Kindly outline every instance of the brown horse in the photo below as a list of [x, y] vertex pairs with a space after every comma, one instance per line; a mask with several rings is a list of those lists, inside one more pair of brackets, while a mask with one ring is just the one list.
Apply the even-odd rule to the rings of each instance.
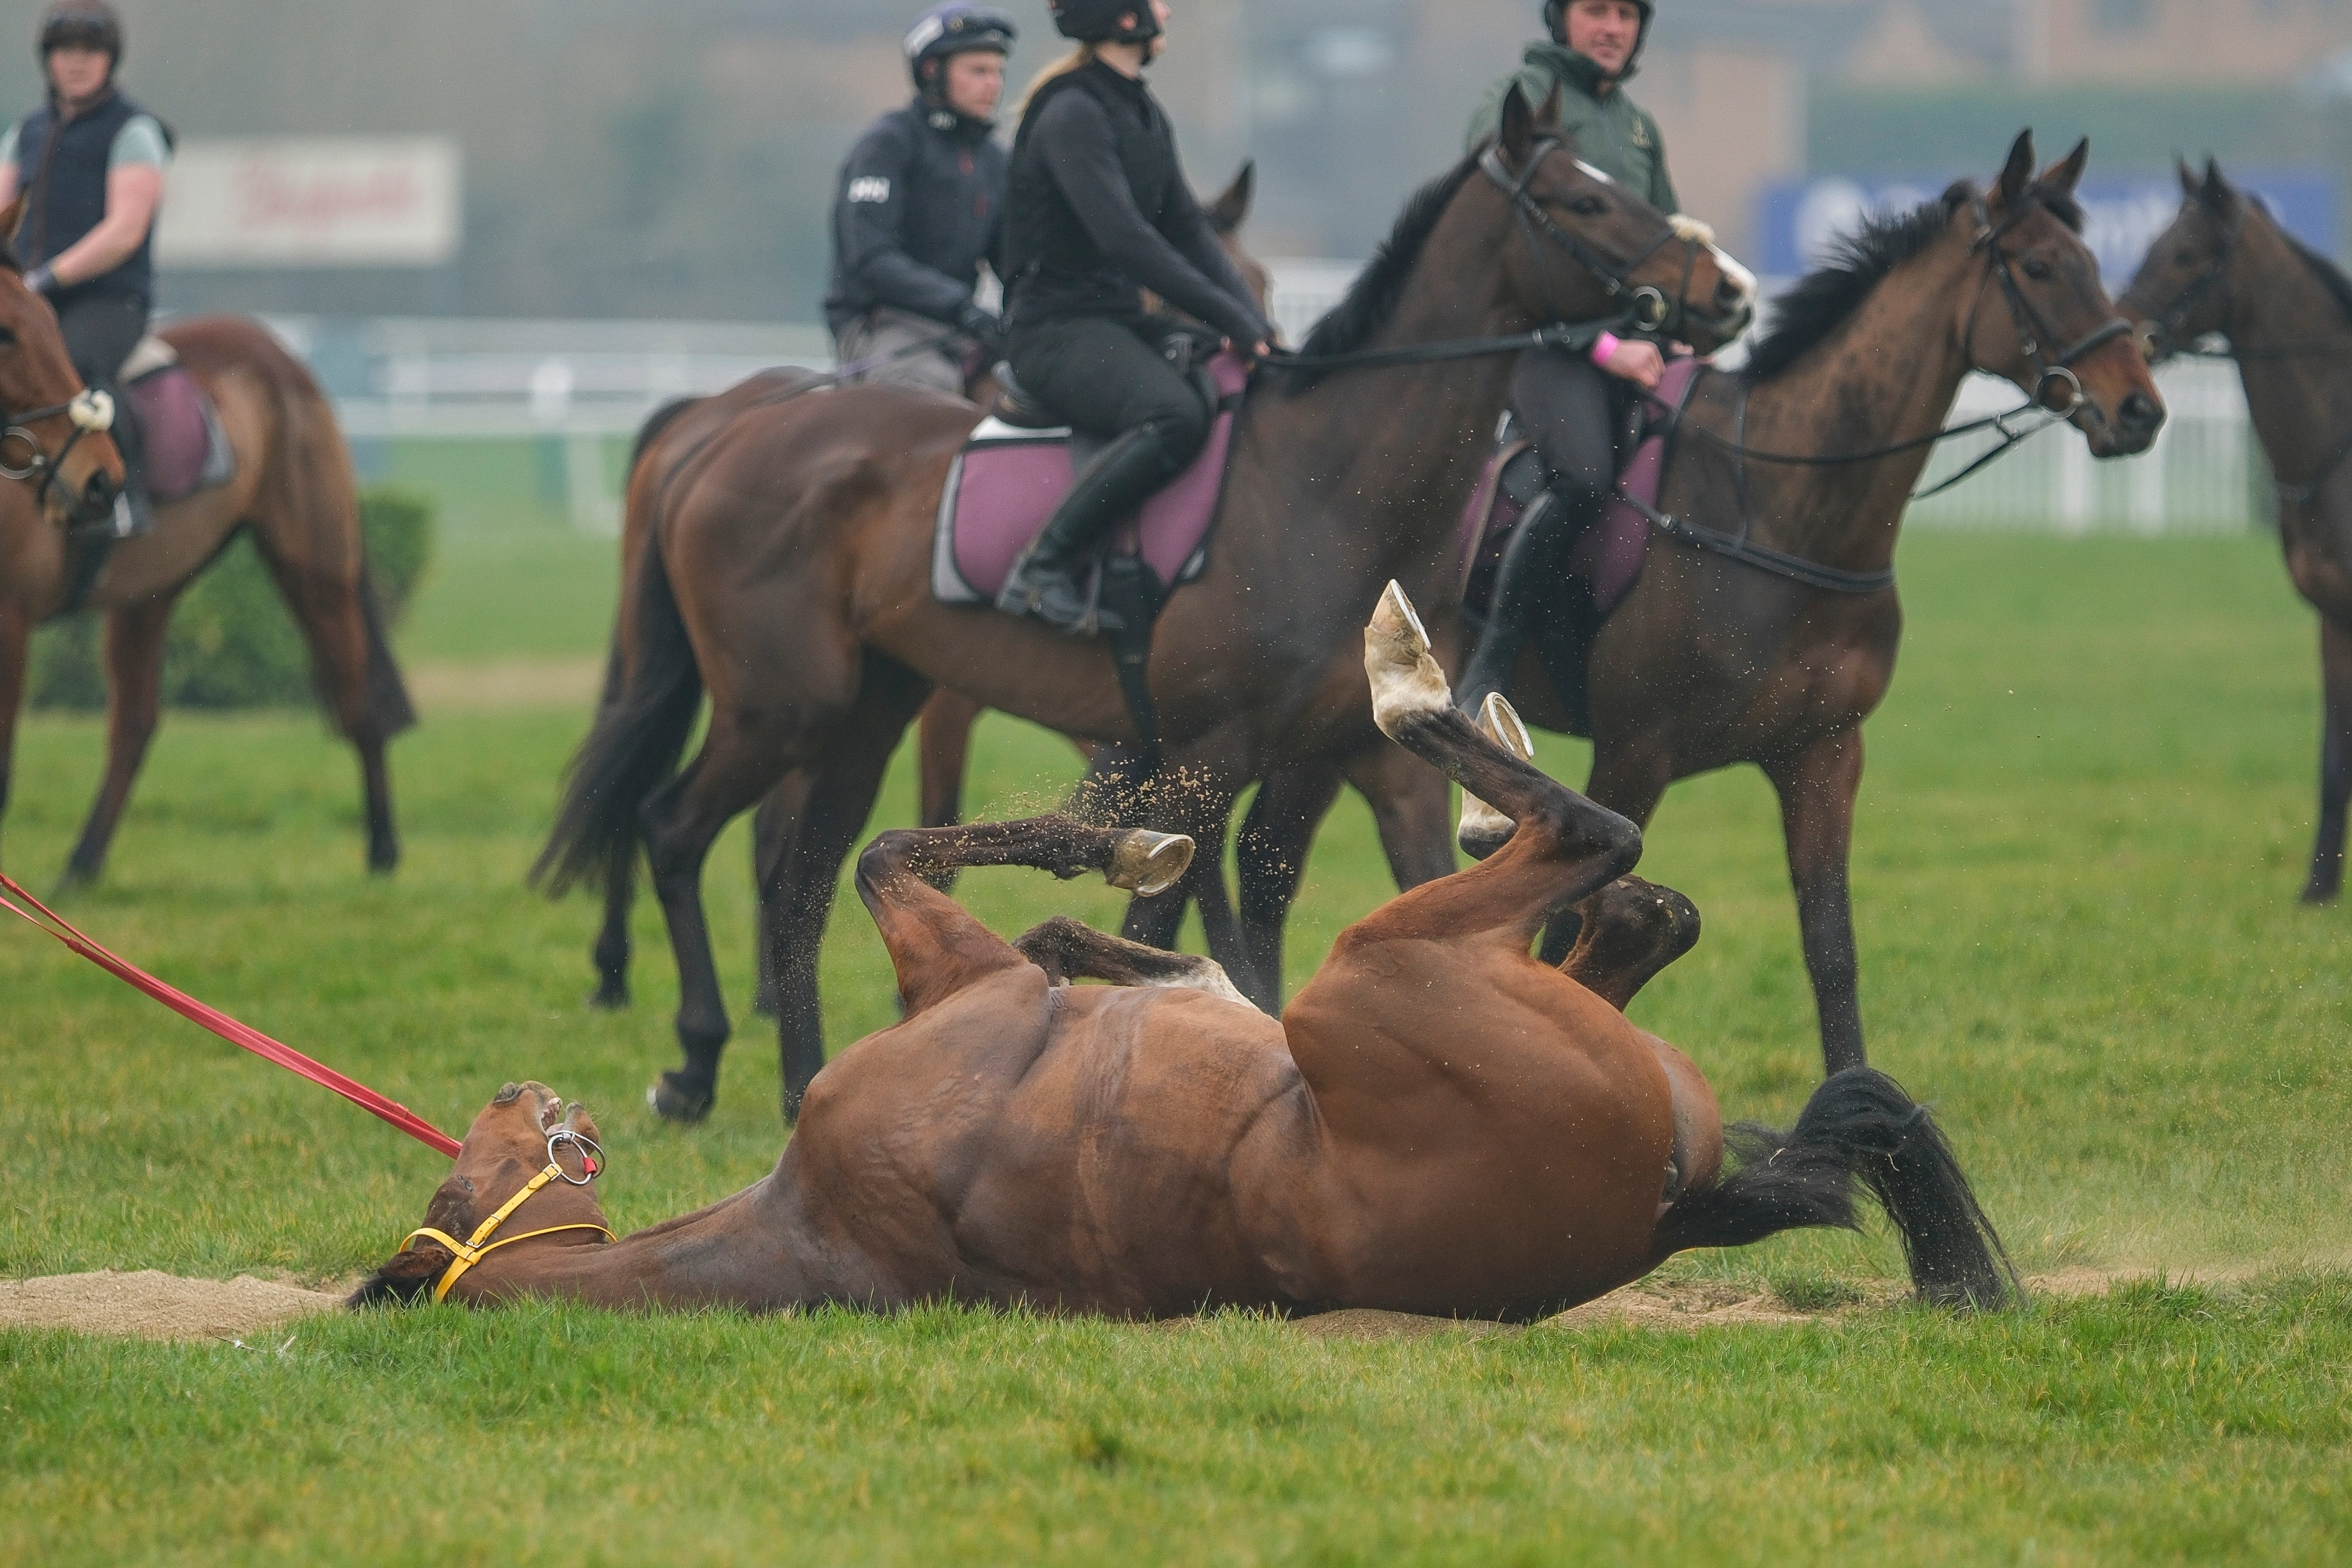
[[[436, 1293], [477, 1304], [549, 1295], [614, 1307], [783, 1309], [829, 1302], [884, 1310], [943, 1299], [1149, 1319], [1231, 1306], [1302, 1313], [1349, 1307], [1524, 1321], [1601, 1295], [1687, 1248], [1742, 1245], [1800, 1226], [1851, 1226], [1857, 1177], [1881, 1199], [1903, 1237], [1916, 1288], [1929, 1300], [1992, 1308], [2011, 1300], [2014, 1279], [1949, 1150], [1922, 1108], [1870, 1068], [1840, 1073], [1818, 1090], [1791, 1134], [1747, 1130], [1742, 1162], [1728, 1173], [1715, 1097], [1691, 1058], [1627, 1021], [1622, 1003], [1697, 937], [1688, 901], [1631, 878], [1640, 830], [1528, 765], [1517, 721], [1497, 699], [1484, 733], [1458, 711], [1411, 606], [1392, 584], [1364, 636], [1363, 657], [1379, 727], [1488, 803], [1506, 841], [1480, 865], [1402, 895], [1342, 933], [1329, 960], [1278, 1022], [1239, 1000], [1211, 962], [1128, 943], [1060, 919], [1008, 945], [926, 879], [955, 867], [1024, 865], [1146, 890], [1180, 874], [1190, 841], [1056, 818], [883, 834], [859, 858], [856, 885], [893, 958], [907, 1016], [824, 1068], [808, 1089], [801, 1125], [772, 1174], [728, 1200], [615, 1242], [597, 1202], [593, 1121], [539, 1084], [508, 1087], [477, 1121], [419, 1230], [352, 1298], [353, 1305]], [[1585, 938], [1564, 973], [1529, 957], [1530, 938], [1559, 910], [1581, 906]], [[1115, 979], [1111, 987], [1067, 987], [1070, 976]]]
[[[1105, 648], [989, 611], [940, 605], [929, 593], [932, 521], [948, 468], [976, 420], [968, 403], [863, 385], [808, 397], [741, 392], [742, 408], [716, 434], [693, 415], [677, 443], [662, 432], [634, 471], [628, 506], [651, 520], [625, 579], [610, 699], [578, 758], [540, 872], [557, 889], [580, 879], [616, 887], [644, 843], [680, 967], [683, 1067], [655, 1086], [656, 1109], [688, 1121], [708, 1113], [729, 1024], [711, 961], [698, 881], [709, 846], [728, 821], [780, 785], [796, 827], [766, 875], [788, 1115], [824, 1059], [814, 956], [837, 875], [903, 729], [936, 684], [1085, 739], [1137, 741]], [[1475, 482], [1508, 385], [1509, 357], [1493, 353], [1428, 363], [1407, 374], [1345, 374], [1248, 400], [1238, 416], [1216, 543], [1202, 580], [1173, 596], [1160, 621], [1150, 678], [1173, 783], [1159, 796], [1175, 826], [1218, 832], [1244, 783], [1291, 762], [1360, 752], [1374, 734], [1349, 624], [1392, 575], [1442, 605], [1453, 600], [1454, 521]], [[1336, 354], [1525, 333], [1542, 321], [1607, 315], [1613, 296], [1645, 288], [1682, 305], [1683, 332], [1713, 342], [1745, 326], [1748, 290], [1654, 211], [1583, 169], [1522, 100], [1510, 107], [1500, 141], [1419, 195], [1382, 258], [1306, 348]], [[712, 720], [697, 758], [671, 777], [706, 690]], [[1622, 257], [1603, 277], [1579, 260]]]
[[[2036, 177], [2030, 133], [2021, 134], [1990, 193], [1963, 182], [1908, 216], [1866, 224], [1836, 262], [1799, 283], [1741, 373], [1706, 374], [1680, 418], [1647, 565], [1625, 601], [1585, 644], [1530, 638], [1511, 689], [1532, 721], [1593, 739], [1590, 796], [1646, 826], [1670, 783], [1743, 762], [1758, 765], [1777, 789], [1828, 1071], [1865, 1062], [1848, 879], [1853, 813], [1863, 763], [1862, 727], [1891, 681], [1902, 623], [1891, 565], [1904, 510], [1968, 372], [1998, 374], [2063, 412], [2101, 458], [2145, 450], [2163, 420], [2163, 405], [2101, 285], [2073, 196], [2088, 145]], [[1294, 779], [1244, 837], [1243, 913], [1255, 931], [1279, 918], [1334, 777]], [[1546, 937], [1545, 953], [1557, 958], [1574, 938], [1573, 912]]]
[[2324, 701], [2319, 816], [2303, 900], [2330, 902], [2340, 891], [2352, 778], [2352, 278], [2284, 231], [2260, 201], [2237, 189], [2210, 160], [2201, 178], [2179, 166], [2186, 199], [2179, 217], [2154, 244], [2119, 303], [2138, 327], [2152, 358], [2189, 351], [2207, 333], [2225, 335], [2241, 374], [2253, 426], [2277, 479], [2277, 524], [2290, 577], [2300, 595], [2319, 613]]
[[[388, 873], [399, 858], [384, 754], [386, 742], [415, 721], [367, 577], [353, 474], [331, 405], [305, 368], [255, 321], [211, 317], [181, 323], [162, 333], [211, 399], [237, 456], [233, 480], [162, 509], [153, 532], [115, 545], [86, 597], [87, 607], [107, 612], [108, 754], [105, 779], [65, 873], [68, 885], [97, 878], [159, 717], [165, 629], [176, 597], [243, 527], [248, 527], [310, 647], [322, 700], [361, 759], [367, 812], [369, 868]], [[33, 627], [59, 613], [68, 595], [74, 545], [56, 513], [55, 489], [44, 500], [24, 485], [0, 488], [0, 805], [5, 805], [10, 757]], [[0, 316], [13, 335], [0, 360], [15, 374], [30, 360], [45, 366], [41, 388], [0, 384], [10, 403], [55, 403], [58, 378], [76, 389], [52, 313], [25, 289], [15, 267], [0, 268]], [[121, 473], [110, 443], [88, 443], [68, 460], [68, 479], [86, 486], [76, 466], [103, 462]], [[0, 214], [0, 232], [13, 232], [13, 216]]]

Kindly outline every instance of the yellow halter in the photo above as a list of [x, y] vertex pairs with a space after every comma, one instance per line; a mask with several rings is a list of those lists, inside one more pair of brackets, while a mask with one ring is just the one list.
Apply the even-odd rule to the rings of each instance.
[[[404, 1239], [403, 1251], [418, 1237], [434, 1239], [451, 1250], [457, 1259], [444, 1271], [434, 1290], [435, 1302], [443, 1302], [455, 1282], [490, 1252], [508, 1245], [567, 1230], [593, 1230], [611, 1242], [614, 1235], [604, 1226], [583, 1222], [550, 1226], [489, 1242], [489, 1237], [531, 1196], [555, 1179], [578, 1187], [589, 1184], [600, 1172], [602, 1151], [592, 1140], [565, 1129], [548, 1136], [549, 1164], [478, 1226], [465, 1243], [434, 1227], [420, 1227]], [[584, 1176], [575, 1181], [564, 1172], [556, 1158], [557, 1145], [569, 1142], [581, 1150]]]

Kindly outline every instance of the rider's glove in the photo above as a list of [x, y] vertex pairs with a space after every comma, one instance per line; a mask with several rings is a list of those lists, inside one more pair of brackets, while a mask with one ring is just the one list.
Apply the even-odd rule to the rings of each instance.
[[35, 293], [46, 296], [54, 292], [60, 285], [49, 265], [43, 263], [23, 272], [22, 280], [26, 288]]
[[991, 357], [1000, 353], [1003, 347], [1003, 329], [1001, 317], [976, 303], [967, 306], [961, 312], [957, 322], [958, 331], [974, 340]]

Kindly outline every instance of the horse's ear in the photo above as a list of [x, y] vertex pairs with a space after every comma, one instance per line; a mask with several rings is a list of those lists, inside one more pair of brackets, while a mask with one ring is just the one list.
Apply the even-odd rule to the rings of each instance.
[[1557, 84], [1536, 116], [1536, 126], [1538, 131], [1558, 133], [1562, 126], [1564, 115], [1564, 87]]
[[1242, 165], [1234, 181], [1211, 206], [1206, 215], [1216, 233], [1222, 236], [1231, 236], [1238, 232], [1246, 221], [1253, 205], [1255, 190], [1255, 160], [1250, 160]]
[[1537, 116], [1519, 83], [1515, 79], [1506, 93], [1501, 108], [1497, 144], [1507, 162], [1515, 166], [1524, 163], [1536, 141]]
[[2070, 195], [2078, 184], [2087, 163], [2089, 140], [2085, 136], [2068, 156], [2043, 172], [2036, 180], [2037, 187]]
[[1997, 183], [1996, 192], [2001, 205], [2013, 207], [2025, 199], [2032, 184], [2034, 153], [2032, 132], [2029, 128], [2021, 132], [2011, 147], [2006, 164]]
[[2238, 196], [2237, 191], [2224, 177], [2215, 159], [2209, 155], [2201, 184], [2195, 194], [2201, 204], [2209, 210], [2218, 215], [2228, 216], [2234, 208]]
[[2200, 195], [2200, 185], [2199, 177], [2183, 156], [2177, 153], [2175, 159], [2176, 170], [2185, 198], [2194, 200]]

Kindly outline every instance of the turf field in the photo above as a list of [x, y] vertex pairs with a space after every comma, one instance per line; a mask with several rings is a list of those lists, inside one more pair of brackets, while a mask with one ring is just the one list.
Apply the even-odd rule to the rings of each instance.
[[[1895, 692], [1873, 725], [1853, 873], [1873, 1058], [1933, 1101], [2028, 1274], [2152, 1269], [2158, 1279], [1973, 1322], [1871, 1303], [1900, 1262], [1884, 1229], [1679, 1260], [1677, 1279], [1769, 1288], [1813, 1321], [1681, 1332], [1563, 1327], [1358, 1342], [1241, 1316], [1156, 1330], [976, 1313], [638, 1321], [551, 1308], [475, 1317], [438, 1310], [310, 1321], [257, 1350], [0, 1331], [0, 1562], [666, 1561], [1614, 1562], [1632, 1557], [2098, 1563], [2352, 1558], [2352, 1068], [2347, 1068], [2348, 911], [2298, 907], [2316, 748], [2315, 632], [2266, 541], [1939, 536], [1908, 540], [1900, 562], [1911, 628]], [[602, 1111], [615, 1226], [641, 1226], [754, 1179], [778, 1148], [774, 1051], [747, 1022], [707, 1128], [676, 1132], [637, 1109], [670, 1044], [674, 982], [656, 914], [640, 909], [638, 1006], [616, 1016], [584, 1010], [592, 907], [540, 901], [520, 887], [585, 710], [530, 696], [447, 701], [394, 751], [409, 859], [395, 880], [363, 878], [350, 755], [308, 715], [169, 720], [102, 884], [71, 910], [100, 941], [457, 1131], [505, 1079], [537, 1076]], [[22, 928], [0, 940], [0, 1279], [110, 1268], [340, 1281], [383, 1257], [421, 1215], [437, 1157], [311, 1087], [216, 1042]], [[1819, 1068], [1769, 790], [1741, 772], [1679, 785], [1654, 825], [1643, 871], [1698, 901], [1707, 936], [1636, 1003], [1638, 1019], [1694, 1052], [1733, 1115], [1792, 1118]], [[404, 657], [461, 695], [475, 672], [593, 658], [609, 612], [611, 547], [549, 531], [454, 536], [404, 637]], [[5, 863], [40, 884], [60, 866], [99, 769], [96, 723], [45, 717], [26, 727]], [[1319, 841], [1291, 941], [1294, 978], [1388, 888], [1365, 814], [1349, 801]], [[1049, 803], [1075, 769], [1059, 741], [991, 719], [974, 781], [982, 809], [1010, 816]], [[861, 909], [841, 907], [824, 964], [834, 1050], [891, 1019], [888, 971]], [[1115, 921], [1108, 891], [1005, 870], [968, 874], [962, 896], [1008, 932], [1059, 910]], [[730, 997], [751, 991], [748, 851], [740, 826], [714, 855], [708, 889]], [[900, 766], [877, 824], [909, 818], [912, 777]], [[1555, 741], [1543, 760], [1580, 779], [1580, 748]]]

